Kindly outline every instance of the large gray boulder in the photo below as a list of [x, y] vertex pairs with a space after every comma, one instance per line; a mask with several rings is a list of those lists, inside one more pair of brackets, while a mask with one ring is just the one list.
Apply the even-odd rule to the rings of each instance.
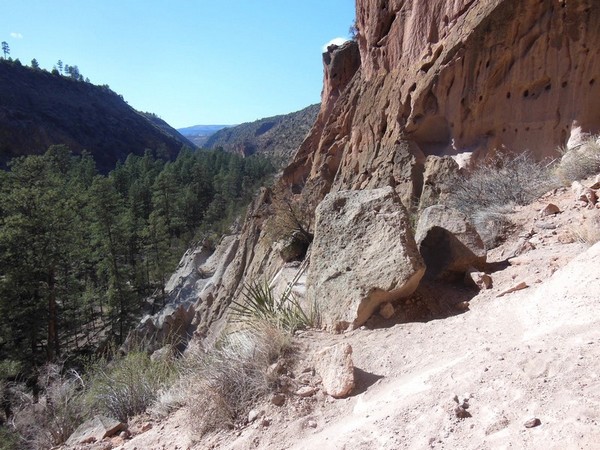
[[464, 277], [465, 273], [472, 267], [482, 270], [486, 262], [486, 250], [483, 241], [466, 215], [456, 210], [443, 205], [435, 205], [425, 209], [419, 219], [415, 236], [419, 250], [427, 267], [426, 278], [431, 279], [441, 279], [450, 280]]
[[375, 312], [382, 303], [398, 299], [413, 293], [426, 270], [411, 232], [407, 212], [398, 196], [390, 186], [382, 189], [354, 191], [342, 191], [328, 194], [317, 208], [315, 231], [307, 279], [307, 300], [315, 302], [319, 309], [325, 326], [336, 331], [358, 328]]

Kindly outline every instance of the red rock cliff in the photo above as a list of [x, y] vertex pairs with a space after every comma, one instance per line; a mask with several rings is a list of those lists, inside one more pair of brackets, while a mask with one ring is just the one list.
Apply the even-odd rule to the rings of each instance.
[[530, 150], [540, 159], [555, 154], [557, 146], [565, 144], [575, 131], [598, 132], [600, 128], [600, 31], [600, 2], [593, 0], [442, 0], [412, 1], [356, 0], [358, 40], [324, 53], [325, 73], [321, 113], [311, 133], [284, 174], [284, 181], [299, 188], [316, 183], [322, 193], [330, 189], [359, 189], [392, 184], [407, 199], [419, 195], [421, 164], [427, 155], [453, 155], [472, 151], [477, 158], [497, 149], [516, 151]]

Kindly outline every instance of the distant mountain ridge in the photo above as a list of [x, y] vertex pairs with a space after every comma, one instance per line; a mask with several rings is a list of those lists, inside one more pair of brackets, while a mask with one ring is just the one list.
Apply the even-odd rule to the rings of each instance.
[[0, 166], [5, 165], [12, 157], [33, 154], [42, 154], [53, 144], [66, 144], [76, 153], [86, 150], [92, 154], [100, 171], [107, 172], [120, 160], [124, 160], [129, 153], [143, 154], [147, 148], [169, 158], [175, 158], [182, 146], [195, 147], [193, 143], [155, 115], [137, 111], [126, 103], [121, 96], [115, 93], [106, 86], [99, 86], [23, 66], [15, 62], [0, 60]]
[[287, 161], [292, 157], [315, 122], [319, 109], [319, 105], [315, 104], [296, 112], [266, 118], [232, 127], [222, 129], [210, 136], [204, 145], [205, 148], [213, 149], [219, 147], [227, 151], [247, 156], [257, 153], [270, 155]]
[[202, 147], [206, 142], [210, 136], [222, 129], [234, 126], [236, 125], [195, 125], [190, 127], [180, 128], [177, 131], [196, 145]]

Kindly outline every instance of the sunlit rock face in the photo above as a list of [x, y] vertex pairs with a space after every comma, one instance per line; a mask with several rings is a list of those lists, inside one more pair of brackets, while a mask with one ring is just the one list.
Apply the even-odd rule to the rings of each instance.
[[[360, 63], [349, 80], [358, 60], [350, 44], [332, 48], [324, 56], [325, 75], [321, 113], [314, 128], [284, 175], [286, 183], [299, 186], [319, 186], [319, 191], [372, 188], [393, 185], [404, 200], [419, 194], [424, 160], [427, 155], [455, 155], [473, 152], [473, 162], [495, 151], [531, 151], [539, 159], [556, 155], [556, 147], [567, 144], [572, 133], [592, 133], [600, 131], [600, 108], [596, 107], [600, 94], [600, 26], [600, 9], [595, 1], [517, 0], [433, 0], [425, 2], [407, 1], [358, 0], [356, 6]], [[343, 73], [343, 77], [333, 77], [332, 73]], [[335, 71], [332, 66], [344, 69]]]

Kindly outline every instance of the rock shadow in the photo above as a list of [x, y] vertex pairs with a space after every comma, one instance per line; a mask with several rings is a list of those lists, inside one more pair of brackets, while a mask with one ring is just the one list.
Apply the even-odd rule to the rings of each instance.
[[492, 273], [501, 271], [509, 267], [511, 265], [510, 264], [507, 258], [505, 260], [493, 262], [489, 262], [486, 264], [485, 271], [488, 273]]
[[442, 319], [461, 314], [469, 311], [469, 301], [478, 294], [480, 290], [465, 285], [463, 281], [452, 282], [435, 280], [423, 280], [415, 292], [409, 297], [393, 302], [395, 313], [391, 318], [385, 319], [376, 312], [364, 325], [369, 329], [389, 328], [398, 324], [418, 322], [425, 322]]
[[365, 392], [380, 379], [384, 378], [384, 376], [371, 373], [363, 370], [355, 366], [354, 368], [355, 387], [350, 395], [350, 397], [359, 395]]

